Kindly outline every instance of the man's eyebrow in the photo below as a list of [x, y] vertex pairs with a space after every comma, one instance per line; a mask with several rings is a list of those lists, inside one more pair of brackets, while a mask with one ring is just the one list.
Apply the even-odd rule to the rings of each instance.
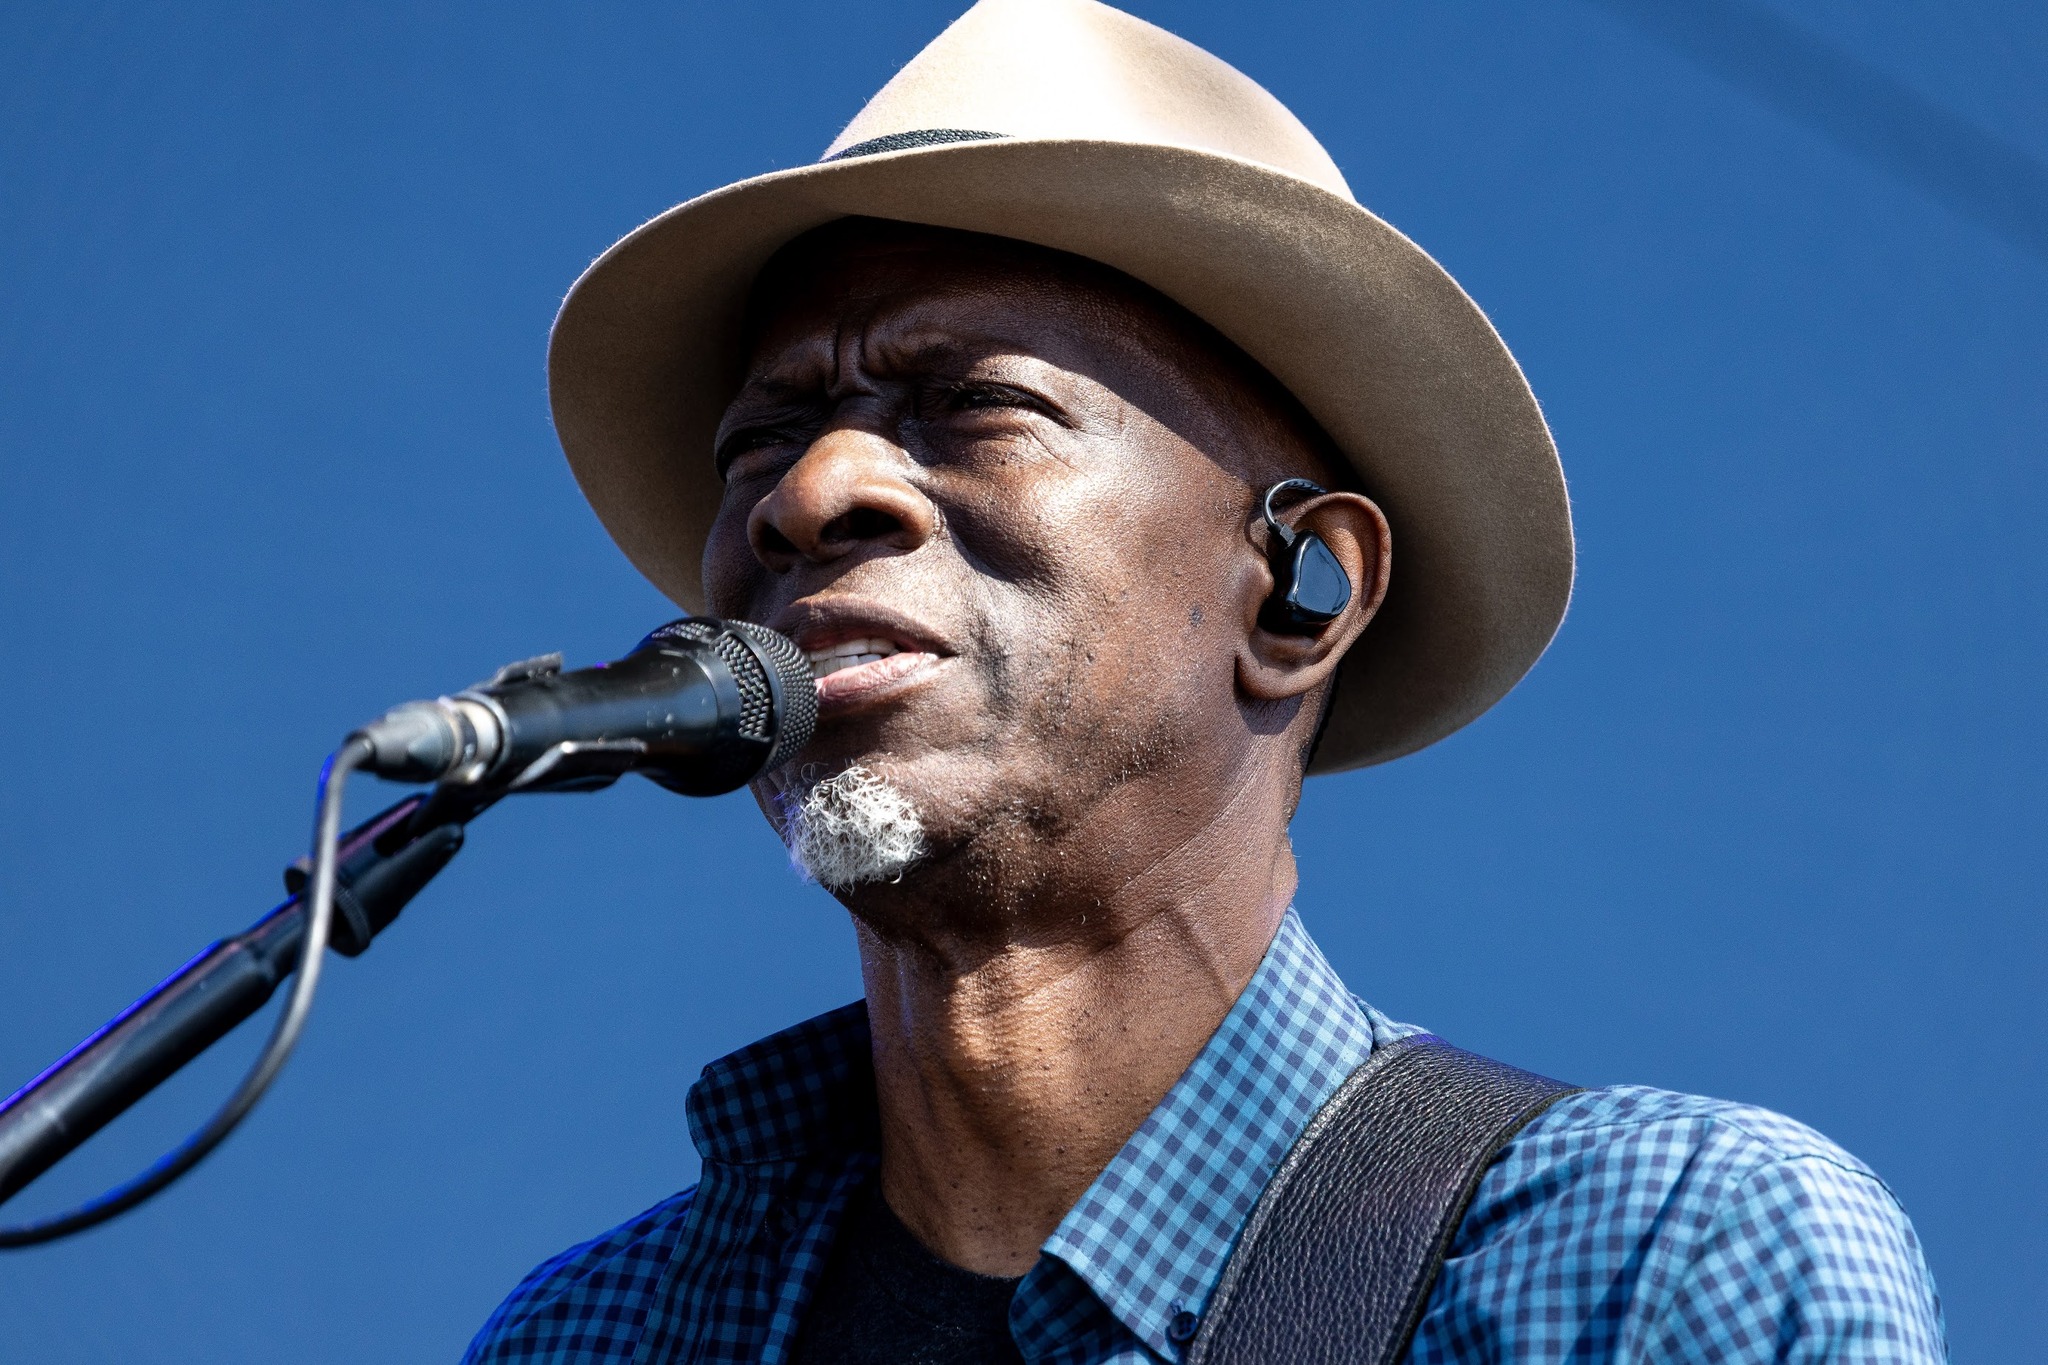
[[746, 378], [728, 405], [728, 413], [744, 405], [760, 408], [771, 408], [789, 406], [815, 401], [820, 387], [815, 381], [807, 380], [802, 381], [757, 375]]
[[979, 362], [992, 359], [1021, 358], [1029, 352], [1020, 344], [991, 335], [963, 337], [935, 329], [928, 330], [919, 328], [894, 337], [871, 338], [871, 357], [886, 370], [964, 371]]

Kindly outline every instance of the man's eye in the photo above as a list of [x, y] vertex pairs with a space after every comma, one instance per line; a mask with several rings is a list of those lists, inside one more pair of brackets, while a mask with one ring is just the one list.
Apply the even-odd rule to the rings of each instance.
[[744, 455], [785, 445], [799, 439], [785, 429], [768, 427], [742, 429], [731, 434], [719, 445], [716, 455], [716, 468], [721, 479], [726, 477], [733, 463]]
[[946, 385], [938, 394], [942, 410], [955, 412], [995, 408], [1013, 408], [1038, 409], [1042, 406], [1024, 392], [1002, 384], [963, 381]]

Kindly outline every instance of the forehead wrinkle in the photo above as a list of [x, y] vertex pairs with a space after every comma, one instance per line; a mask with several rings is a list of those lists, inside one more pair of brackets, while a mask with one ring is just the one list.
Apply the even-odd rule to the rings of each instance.
[[[870, 356], [884, 340], [893, 358], [952, 358], [938, 355], [915, 357], [938, 342], [957, 354], [973, 351], [1038, 356], [1102, 381], [1102, 362], [1125, 359], [1128, 347], [1104, 348], [1098, 339], [1125, 329], [1102, 325], [1106, 315], [1128, 316], [1131, 303], [1093, 281], [1068, 279], [1034, 264], [912, 246], [882, 250], [871, 245], [808, 263], [810, 268], [773, 277], [770, 288], [756, 293], [756, 336], [782, 347], [787, 336], [831, 330], [843, 337], [855, 324]], [[1129, 318], [1148, 330], [1151, 318]]]
[[[929, 374], [952, 378], [980, 377], [1018, 382], [1036, 390], [1068, 417], [1103, 419], [1105, 407], [1128, 408], [1129, 402], [1114, 375], [1105, 373], [1100, 354], [1088, 356], [1087, 330], [1055, 318], [1056, 326], [1003, 327], [972, 307], [971, 291], [903, 297], [899, 306], [852, 312], [842, 318], [827, 345], [822, 315], [816, 328], [793, 329], [786, 353], [768, 356], [739, 398], [751, 405], [817, 395], [827, 352], [832, 356], [832, 379], [823, 386], [829, 399], [860, 388], [857, 375], [884, 382]], [[784, 378], [778, 371], [795, 371], [795, 378]]]
[[1058, 309], [1025, 317], [1022, 326], [1002, 326], [1002, 294], [984, 287], [937, 287], [920, 290], [897, 289], [868, 314], [864, 340], [869, 362], [897, 369], [964, 370], [978, 361], [1003, 358], [1036, 359], [1081, 373], [1061, 332], [1068, 331]]
[[836, 398], [857, 390], [860, 372], [864, 367], [865, 343], [868, 320], [862, 311], [840, 314], [833, 331], [826, 392], [829, 397]]
[[1122, 421], [1145, 421], [1174, 433], [1203, 456], [1248, 484], [1301, 473], [1338, 487], [1349, 481], [1326, 436], [1271, 377], [1202, 322], [1140, 284], [1090, 262], [1037, 258], [1032, 248], [998, 239], [953, 241], [928, 238], [837, 243], [790, 261], [791, 268], [766, 270], [755, 298], [760, 323], [821, 330], [851, 311], [862, 318], [868, 359], [898, 366], [1009, 356], [1045, 361], [1095, 384], [1128, 409]]

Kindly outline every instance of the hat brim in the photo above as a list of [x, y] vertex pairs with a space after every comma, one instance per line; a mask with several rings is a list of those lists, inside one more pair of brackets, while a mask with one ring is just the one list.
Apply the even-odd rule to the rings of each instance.
[[761, 266], [794, 236], [840, 217], [862, 215], [1001, 235], [1089, 257], [1151, 285], [1218, 329], [1289, 387], [1354, 465], [1360, 486], [1383, 506], [1394, 532], [1394, 565], [1385, 606], [1345, 662], [1312, 773], [1331, 772], [1396, 759], [1450, 734], [1499, 700], [1541, 656], [1563, 616], [1573, 580], [1573, 540], [1565, 484], [1551, 437], [1520, 369], [1482, 312], [1432, 258], [1386, 223], [1342, 196], [1265, 166], [1189, 147], [1112, 141], [1002, 139], [954, 143], [805, 166], [740, 182], [676, 206], [619, 241], [583, 274], [564, 301], [549, 344], [550, 396], [557, 432], [582, 490], [619, 547], [660, 590], [688, 610], [703, 610], [700, 555], [723, 492], [711, 458], [715, 427], [740, 380], [742, 308]]

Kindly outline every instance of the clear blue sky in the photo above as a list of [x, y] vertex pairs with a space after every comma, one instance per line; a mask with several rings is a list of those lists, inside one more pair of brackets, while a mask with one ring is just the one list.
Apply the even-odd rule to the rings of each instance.
[[[1443, 260], [1498, 322], [1555, 423], [1582, 534], [1578, 595], [1555, 648], [1507, 702], [1454, 740], [1387, 768], [1312, 783], [1296, 827], [1305, 917], [1357, 991], [1464, 1044], [1579, 1082], [1635, 1081], [1759, 1102], [1815, 1124], [1876, 1165], [1916, 1218], [1944, 1292], [1958, 1359], [2029, 1359], [2048, 1328], [2048, 1025], [2043, 687], [2048, 675], [2048, 264], [1874, 160], [1588, 2], [1137, 2], [1132, 7], [1237, 63], [1303, 114], [1369, 204]], [[550, 647], [592, 663], [674, 613], [616, 554], [578, 496], [549, 431], [541, 364], [554, 306], [586, 261], [652, 211], [745, 174], [806, 161], [960, 3], [128, 5], [16, 3], [0, 19], [0, 729], [0, 1091], [26, 1078], [203, 944], [266, 910], [305, 838], [317, 762], [354, 722]], [[511, 802], [474, 828], [469, 851], [366, 956], [331, 970], [308, 1040], [271, 1099], [216, 1158], [158, 1203], [68, 1245], [0, 1258], [0, 1358], [8, 1362], [448, 1361], [520, 1273], [693, 1180], [682, 1094], [707, 1059], [858, 993], [850, 935], [835, 904], [795, 881], [745, 798], [692, 803], [635, 783], [600, 796]], [[2048, 156], [2048, 13], [2034, 0], [1782, 0], [1777, 12], [2038, 161]], [[43, 1212], [131, 1171], [203, 1114], [255, 1048], [249, 1029], [5, 1211]]]

